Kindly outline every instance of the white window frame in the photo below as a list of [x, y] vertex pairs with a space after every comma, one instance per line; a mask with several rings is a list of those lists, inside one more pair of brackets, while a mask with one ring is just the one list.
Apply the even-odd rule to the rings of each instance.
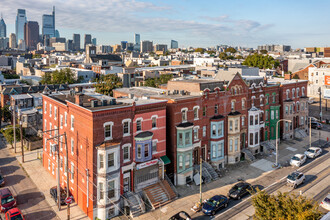
[[[136, 132], [142, 132], [143, 131], [142, 126], [143, 119], [141, 118], [137, 118], [135, 122], [136, 123]], [[137, 124], [138, 126], [138, 122], [140, 122], [140, 130], [137, 129], [138, 128]]]
[[57, 106], [54, 106], [54, 120], [57, 120]]
[[[98, 156], [98, 168], [100, 169], [104, 169], [105, 167], [105, 160], [103, 152], [102, 154], [101, 152]], [[101, 165], [102, 163], [102, 167]]]
[[47, 121], [48, 120], [44, 119], [44, 131], [47, 131]]
[[198, 136], [199, 130], [199, 126], [195, 126], [193, 129], [194, 135], [194, 141], [198, 141], [199, 139], [199, 134]]
[[[156, 115], [154, 115], [151, 117], [152, 129], [157, 129], [157, 124], [159, 124], [157, 122], [158, 116]], [[153, 126], [153, 122], [154, 118], [156, 120], [155, 123], [156, 126], [154, 128]]]
[[74, 115], [71, 115], [70, 126], [72, 127], [70, 128], [72, 132], [73, 130], [74, 132]]
[[71, 174], [70, 179], [71, 183], [74, 183], [74, 164], [75, 163], [71, 162], [71, 166], [70, 169], [71, 167], [70, 172], [70, 176]]
[[67, 127], [67, 114], [68, 116], [67, 112], [65, 112], [64, 117], [64, 126]]
[[181, 116], [182, 122], [187, 122], [188, 118], [187, 120], [187, 116], [188, 108], [182, 108], [181, 111]]
[[206, 126], [203, 126], [203, 137], [206, 137]]
[[52, 104], [49, 104], [49, 116], [52, 117]]
[[[152, 155], [157, 154], [158, 153], [157, 149], [158, 143], [158, 139], [154, 139], [156, 140], [152, 140], [152, 148], [151, 146], [152, 151]], [[156, 145], [156, 149], [154, 152], [154, 142]]]
[[71, 145], [70, 148], [71, 146], [70, 150], [72, 155], [74, 155], [74, 140], [71, 136], [71, 140], [70, 143]]
[[[131, 119], [127, 118], [127, 119], [122, 120], [123, 137], [131, 136], [130, 135], [130, 127]], [[128, 133], [124, 133], [124, 123], [127, 122], [128, 122]]]
[[45, 101], [44, 104], [44, 112], [46, 115], [47, 111], [47, 101]]
[[60, 139], [60, 144], [59, 142], [60, 146], [60, 150], [62, 153], [63, 149], [63, 137], [61, 134]]
[[[105, 141], [112, 140], [113, 139], [112, 134], [113, 128], [112, 130], [114, 123], [112, 122], [107, 122], [103, 124], [104, 132], [104, 139]], [[106, 137], [105, 134], [105, 127], [107, 126], [110, 125], [110, 137]]]
[[[125, 163], [130, 161], [131, 157], [130, 151], [131, 147], [131, 144], [125, 144], [122, 146], [123, 158], [123, 162]], [[125, 153], [124, 155], [124, 150], [127, 146], [128, 150], [128, 159], [125, 159], [124, 157]]]
[[[194, 106], [193, 108], [194, 116], [194, 120], [199, 120], [199, 112], [200, 106]], [[195, 117], [195, 110], [197, 110], [196, 113], [197, 113], [197, 117]]]
[[63, 126], [63, 122], [64, 118], [63, 120], [63, 116], [64, 115], [60, 114], [60, 127], [62, 130]]

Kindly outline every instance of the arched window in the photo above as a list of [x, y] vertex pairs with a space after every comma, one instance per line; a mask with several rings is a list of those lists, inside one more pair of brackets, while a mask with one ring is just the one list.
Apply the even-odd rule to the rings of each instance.
[[304, 98], [305, 94], [305, 87], [302, 87], [302, 95]]
[[300, 88], [297, 88], [296, 93], [297, 93], [296, 97], [299, 98], [299, 96]]
[[292, 92], [292, 98], [295, 98], [295, 89], [293, 87]]
[[290, 98], [290, 92], [289, 88], [286, 92], [286, 99], [289, 100]]

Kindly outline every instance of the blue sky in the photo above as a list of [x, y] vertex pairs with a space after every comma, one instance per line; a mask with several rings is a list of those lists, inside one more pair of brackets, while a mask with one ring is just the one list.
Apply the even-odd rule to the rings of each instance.
[[17, 8], [26, 8], [28, 20], [38, 21], [40, 26], [42, 14], [46, 13], [50, 14], [54, 4], [56, 8], [56, 26], [62, 36], [71, 39], [74, 32], [82, 34], [88, 33], [97, 38], [98, 44], [117, 44], [123, 39], [133, 43], [134, 33], [141, 33], [141, 40], [152, 40], [156, 43], [164, 43], [169, 44], [171, 39], [179, 40], [179, 46], [200, 46], [204, 47], [222, 44], [237, 46], [255, 47], [262, 44], [288, 44], [295, 48], [314, 46], [330, 46], [329, 40], [330, 34], [330, 16], [328, 12], [330, 1], [282, 0], [273, 1], [269, 0], [233, 0], [229, 1], [219, 0], [124, 0], [0, 0], [0, 10], [7, 25], [7, 34], [14, 32], [14, 25]]

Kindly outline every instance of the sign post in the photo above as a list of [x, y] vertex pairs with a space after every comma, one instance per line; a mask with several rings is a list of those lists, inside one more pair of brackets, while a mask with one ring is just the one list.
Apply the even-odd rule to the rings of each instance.
[[66, 204], [71, 204], [72, 202], [72, 198], [70, 196], [66, 198], [65, 201]]

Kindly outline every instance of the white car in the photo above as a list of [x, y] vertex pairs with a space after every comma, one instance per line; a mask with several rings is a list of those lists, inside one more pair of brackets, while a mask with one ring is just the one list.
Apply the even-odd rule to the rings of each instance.
[[299, 185], [303, 183], [304, 183], [305, 179], [305, 175], [303, 173], [296, 171], [287, 176], [287, 184], [293, 187], [294, 188], [295, 188]]
[[306, 159], [306, 155], [304, 154], [297, 154], [293, 156], [290, 161], [290, 165], [299, 167], [303, 164], [305, 163]]
[[321, 207], [329, 211], [330, 211], [330, 193], [320, 204]]
[[307, 149], [308, 150], [303, 153], [309, 158], [314, 158], [322, 154], [322, 149], [318, 147], [309, 147], [311, 148]]

